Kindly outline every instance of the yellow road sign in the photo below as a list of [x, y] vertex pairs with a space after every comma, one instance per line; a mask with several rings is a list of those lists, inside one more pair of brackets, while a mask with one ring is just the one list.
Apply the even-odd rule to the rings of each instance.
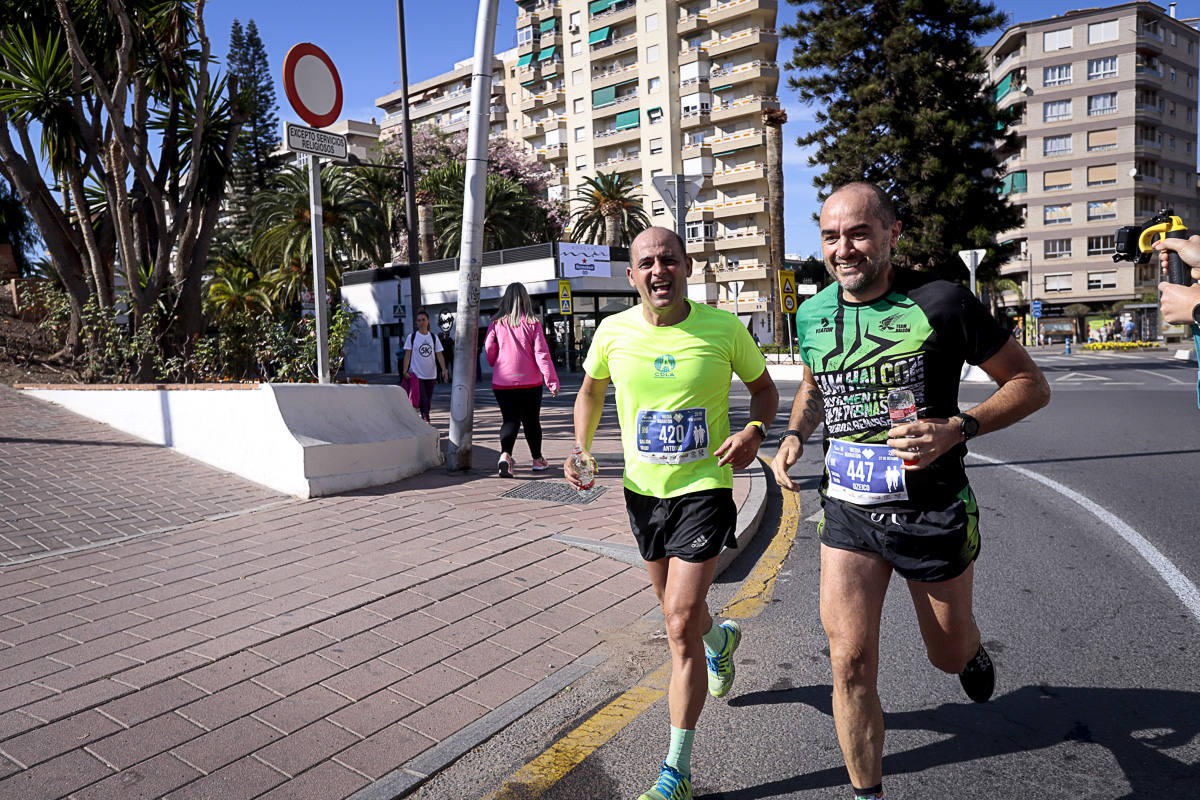
[[572, 295], [569, 280], [559, 280], [559, 290], [558, 294], [560, 314], [573, 314], [572, 303]]
[[796, 312], [798, 304], [798, 300], [796, 295], [795, 272], [791, 270], [779, 270], [779, 293], [781, 308], [784, 313], [792, 314]]

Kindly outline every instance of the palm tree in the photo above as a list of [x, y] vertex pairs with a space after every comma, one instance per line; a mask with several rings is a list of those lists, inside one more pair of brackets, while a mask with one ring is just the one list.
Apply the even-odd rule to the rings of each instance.
[[222, 317], [230, 317], [243, 314], [250, 315], [262, 313], [271, 314], [273, 310], [272, 303], [264, 284], [253, 270], [245, 267], [230, 267], [217, 273], [209, 283], [207, 289], [207, 302], [210, 312]]
[[[483, 228], [483, 250], [498, 250], [533, 243], [534, 219], [531, 215], [537, 201], [519, 182], [490, 172], [486, 177]], [[461, 249], [463, 198], [465, 183], [465, 162], [451, 162], [428, 172], [419, 182], [420, 188], [429, 193], [433, 200], [434, 224], [442, 257], [454, 257]]]
[[418, 232], [420, 261], [425, 262], [433, 260], [435, 256], [436, 240], [434, 226], [434, 193], [428, 190], [422, 189], [415, 192], [415, 202], [418, 214]]
[[773, 305], [772, 325], [774, 333], [774, 343], [781, 346], [785, 343], [783, 312], [778, 297], [780, 290], [778, 274], [784, 267], [785, 244], [784, 239], [784, 197], [782, 125], [787, 122], [787, 112], [781, 109], [767, 108], [762, 111], [762, 122], [766, 131], [766, 176], [768, 188], [768, 228], [770, 243], [770, 260], [774, 268], [777, 300]]
[[595, 178], [585, 178], [572, 201], [578, 205], [570, 220], [573, 241], [596, 243], [602, 242], [609, 247], [628, 246], [636, 235], [650, 226], [650, 220], [646, 214], [641, 200], [633, 191], [634, 186], [630, 178], [615, 172], [607, 173], [600, 172]]

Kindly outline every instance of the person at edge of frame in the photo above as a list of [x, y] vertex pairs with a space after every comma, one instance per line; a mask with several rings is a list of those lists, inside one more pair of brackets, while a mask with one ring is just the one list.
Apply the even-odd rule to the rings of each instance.
[[[820, 488], [823, 514], [820, 524], [820, 615], [829, 641], [835, 728], [855, 798], [883, 798], [884, 721], [877, 687], [880, 626], [885, 595], [893, 571], [906, 579], [930, 663], [946, 673], [957, 675], [968, 698], [985, 703], [994, 691], [995, 671], [972, 612], [974, 564], [980, 550], [978, 507], [963, 466], [967, 440], [1009, 426], [1047, 404], [1051, 390], [1027, 352], [962, 285], [894, 266], [890, 257], [903, 228], [890, 197], [874, 184], [858, 181], [831, 193], [819, 215], [824, 262], [834, 282], [800, 307], [798, 326], [804, 373], [772, 469], [780, 487], [796, 490], [787, 470], [801, 457], [805, 440], [824, 422], [825, 467]], [[979, 365], [1000, 387], [968, 413], [958, 410], [957, 397], [963, 362]], [[890, 389], [909, 389], [915, 396], [919, 420], [892, 424], [885, 399]]]
[[[1163, 281], [1157, 286], [1162, 295], [1160, 303], [1164, 321], [1177, 325], [1190, 325], [1196, 349], [1196, 358], [1200, 362], [1200, 283], [1194, 283], [1190, 286], [1182, 286]], [[1200, 235], [1194, 235], [1186, 239], [1164, 239], [1155, 243], [1154, 248], [1160, 253], [1160, 266], [1166, 272], [1168, 252], [1175, 251], [1190, 268], [1191, 277], [1195, 281], [1200, 281]], [[1197, 384], [1197, 405], [1200, 409], [1200, 365], [1198, 365]]]
[[[665, 228], [651, 227], [638, 235], [632, 243], [628, 279], [640, 295], [641, 304], [600, 321], [583, 364], [585, 375], [574, 406], [575, 441], [595, 469], [590, 450], [610, 381], [614, 385], [625, 460], [623, 486], [631, 527], [664, 617], [672, 667], [668, 696], [671, 741], [657, 780], [638, 800], [691, 800], [691, 745], [707, 692], [716, 697], [727, 697], [735, 676], [733, 656], [743, 636], [737, 621], [715, 622], [705, 601], [722, 548], [738, 546], [735, 535], [737, 512], [732, 493], [733, 469], [745, 468], [754, 460], [778, 407], [778, 392], [766, 368], [765, 359], [744, 325], [731, 313], [689, 300], [686, 291], [693, 264], [679, 235]], [[739, 429], [729, 421], [729, 390], [735, 373], [750, 389], [750, 419]], [[564, 465], [565, 478], [577, 489], [584, 488], [571, 458]]]

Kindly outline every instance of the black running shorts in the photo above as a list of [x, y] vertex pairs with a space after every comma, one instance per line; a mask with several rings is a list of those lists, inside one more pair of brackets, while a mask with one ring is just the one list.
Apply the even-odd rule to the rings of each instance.
[[818, 527], [821, 543], [834, 548], [878, 554], [906, 579], [929, 582], [945, 581], [957, 577], [977, 558], [980, 548], [978, 505], [971, 489], [968, 485], [947, 508], [930, 511], [873, 512], [867, 507], [857, 506], [832, 498], [826, 498], [823, 517]]
[[712, 489], [669, 498], [660, 498], [642, 495], [625, 488], [624, 492], [631, 527], [643, 559], [650, 562], [671, 556], [689, 562], [700, 563], [716, 557], [724, 547], [737, 548], [735, 532], [737, 512], [731, 489]]

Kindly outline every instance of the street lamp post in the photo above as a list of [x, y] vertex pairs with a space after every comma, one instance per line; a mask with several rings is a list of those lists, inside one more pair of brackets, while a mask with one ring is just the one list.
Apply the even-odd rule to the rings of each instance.
[[1036, 336], [1038, 320], [1033, 315], [1034, 287], [1034, 278], [1032, 248], [1031, 250], [1028, 240], [1026, 240], [1026, 257], [1029, 263], [1028, 273], [1029, 277], [1028, 298], [1029, 321], [1027, 335], [1029, 342], [1029, 346], [1034, 346], [1037, 342], [1037, 336]]
[[416, 311], [421, 305], [420, 275], [417, 225], [418, 221], [415, 196], [412, 138], [412, 123], [409, 105], [404, 13], [404, 0], [397, 0], [397, 19], [400, 67], [401, 99], [404, 157], [404, 181], [411, 309], [408, 327], [415, 332]]

